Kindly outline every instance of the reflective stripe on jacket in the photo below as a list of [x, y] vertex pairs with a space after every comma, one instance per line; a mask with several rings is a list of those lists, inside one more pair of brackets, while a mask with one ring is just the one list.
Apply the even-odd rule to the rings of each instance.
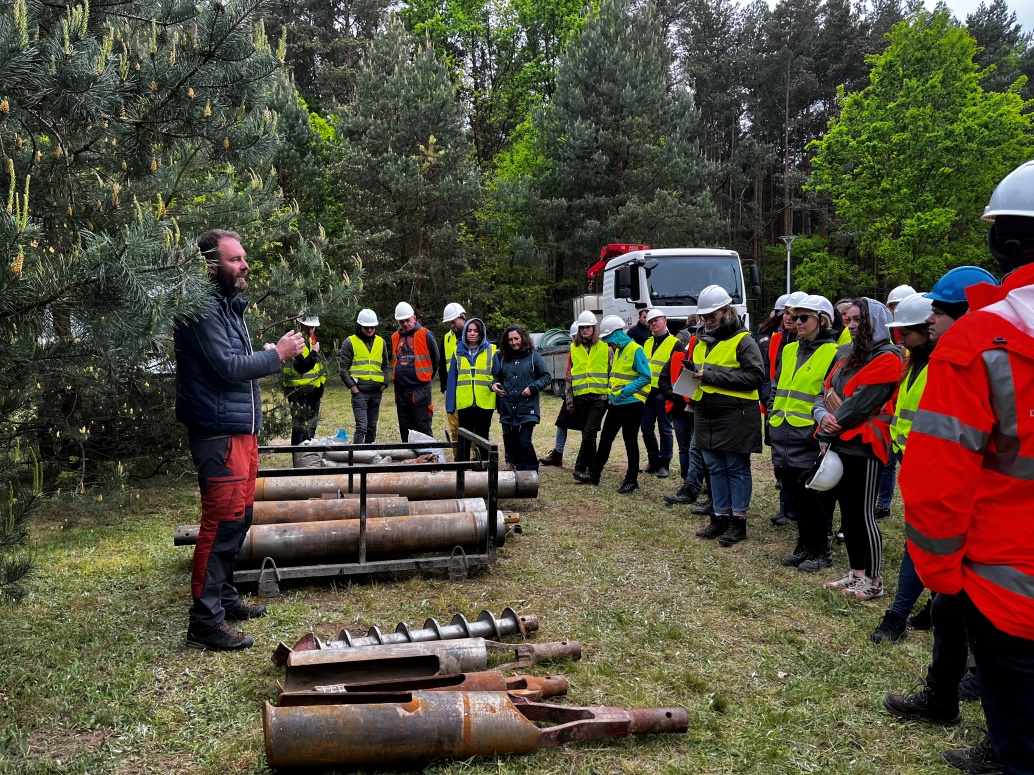
[[893, 448], [895, 452], [901, 452], [905, 449], [907, 438], [915, 418], [921, 398], [927, 384], [928, 368], [924, 366], [909, 387], [910, 378], [907, 373], [899, 390], [896, 402], [894, 414], [890, 424], [890, 433]]
[[[749, 335], [747, 331], [741, 331], [729, 338], [716, 343], [708, 353], [706, 342], [699, 341], [693, 353], [693, 361], [696, 371], [700, 371], [706, 364], [721, 369], [738, 369], [740, 365], [737, 355], [737, 347], [742, 338]], [[757, 388], [750, 391], [738, 391], [712, 385], [701, 384], [697, 389], [692, 397], [692, 401], [700, 401], [706, 392], [750, 400], [759, 401], [759, 394]]]
[[479, 408], [492, 410], [496, 409], [496, 396], [491, 389], [493, 381], [493, 366], [496, 349], [495, 345], [491, 345], [480, 351], [472, 365], [466, 355], [456, 354], [456, 410], [467, 409], [476, 404]]
[[384, 356], [384, 340], [378, 336], [374, 337], [372, 350], [367, 348], [361, 338], [354, 334], [348, 338], [353, 347], [353, 359], [348, 371], [353, 380], [359, 380], [382, 383], [385, 379], [382, 369]]
[[[414, 345], [414, 368], [417, 379], [422, 382], [430, 382], [433, 376], [433, 364], [427, 344], [427, 329], [422, 327], [415, 331], [413, 335]], [[393, 379], [399, 351], [400, 334], [397, 330], [392, 336], [393, 370]]]
[[[325, 384], [322, 364], [318, 359], [309, 371], [304, 374], [300, 374], [293, 368], [293, 359], [285, 363], [282, 370], [284, 386], [289, 388], [306, 386], [311, 387], [320, 387]], [[304, 346], [300, 355], [303, 359], [310, 356], [310, 342]]]
[[[609, 380], [610, 393], [612, 398], [620, 396], [622, 390], [641, 376], [635, 366], [635, 353], [642, 350], [641, 346], [633, 341], [625, 345], [614, 359], [611, 369]], [[649, 382], [637, 390], [631, 396], [636, 400], [645, 403], [649, 394]]]
[[665, 364], [669, 362], [673, 350], [678, 342], [677, 338], [669, 334], [654, 352], [656, 339], [652, 336], [643, 346], [644, 352], [648, 360], [651, 372], [651, 388], [658, 388], [660, 373]]
[[837, 353], [837, 345], [831, 341], [822, 345], [797, 369], [799, 342], [795, 341], [787, 346], [783, 352], [776, 390], [769, 422], [771, 426], [778, 427], [785, 421], [796, 427], [804, 428], [815, 424], [812, 408], [816, 398], [821, 394], [824, 380], [831, 364]]
[[590, 350], [579, 344], [572, 344], [570, 352], [570, 359], [572, 392], [576, 396], [581, 395], [596, 394], [607, 395], [609, 383], [608, 362], [608, 346], [603, 341], [597, 341]]

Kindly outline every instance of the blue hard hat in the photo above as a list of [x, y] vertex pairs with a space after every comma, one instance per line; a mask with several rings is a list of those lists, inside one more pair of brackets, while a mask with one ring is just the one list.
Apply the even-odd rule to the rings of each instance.
[[982, 268], [973, 266], [962, 266], [950, 270], [937, 280], [932, 289], [923, 296], [936, 302], [951, 303], [963, 303], [967, 301], [965, 292], [968, 287], [986, 282], [998, 286], [998, 282], [991, 273]]

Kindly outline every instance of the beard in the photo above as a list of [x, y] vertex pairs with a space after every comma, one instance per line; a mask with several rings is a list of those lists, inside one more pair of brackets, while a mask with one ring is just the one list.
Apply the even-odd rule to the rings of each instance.
[[234, 273], [225, 269], [224, 267], [219, 266], [213, 279], [222, 294], [228, 298], [232, 298], [238, 294], [248, 289], [248, 285], [243, 273]]

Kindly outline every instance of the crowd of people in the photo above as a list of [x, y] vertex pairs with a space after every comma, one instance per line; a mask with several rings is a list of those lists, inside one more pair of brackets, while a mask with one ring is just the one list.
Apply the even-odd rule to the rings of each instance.
[[[768, 445], [781, 503], [774, 525], [795, 525], [796, 538], [779, 563], [810, 574], [832, 566], [831, 540], [844, 541], [848, 571], [823, 583], [831, 593], [865, 602], [885, 596], [881, 519], [888, 517], [898, 467], [908, 538], [893, 601], [871, 638], [877, 643], [901, 640], [925, 587], [930, 589], [934, 648], [925, 683], [916, 693], [886, 695], [883, 707], [900, 717], [940, 724], [959, 724], [960, 690], [982, 698], [990, 736], [976, 748], [944, 752], [945, 762], [968, 772], [1034, 773], [1034, 524], [1030, 516], [1034, 493], [1034, 197], [1034, 162], [1028, 162], [1000, 182], [983, 217], [990, 222], [989, 249], [1007, 277], [1001, 286], [985, 269], [966, 265], [950, 270], [925, 293], [900, 285], [883, 301], [867, 297], [837, 300], [799, 291], [781, 296], [755, 334], [745, 328], [727, 289], [714, 284], [699, 292], [696, 313], [674, 335], [661, 309], [643, 309], [637, 323], [585, 313], [575, 320], [554, 447], [539, 459], [531, 438], [540, 418], [539, 394], [553, 381], [527, 330], [511, 324], [493, 344], [484, 323], [455, 302], [445, 307], [443, 350], [406, 301], [398, 304], [390, 343], [377, 334], [378, 315], [365, 308], [338, 353], [343, 383], [351, 391], [356, 443], [375, 443], [382, 392], [392, 382], [402, 440], [413, 430], [432, 436], [432, 381], [437, 373], [459, 460], [472, 452], [460, 428], [486, 438], [498, 411], [507, 467], [519, 471], [562, 465], [569, 432], [582, 433], [572, 475], [577, 484], [600, 487], [616, 436], [621, 433], [628, 463], [616, 493], [626, 496], [638, 490], [640, 474], [668, 478], [677, 445], [680, 482], [666, 503], [691, 506], [709, 521], [695, 535], [728, 548], [746, 539], [753, 484], [751, 457]], [[216, 231], [198, 239], [210, 263], [217, 304], [211, 317], [177, 329], [178, 414], [188, 428], [202, 495], [202, 524], [195, 556], [188, 646], [245, 649], [252, 640], [224, 622], [264, 615], [265, 608], [243, 604], [232, 585], [232, 559], [250, 524], [260, 406], [256, 379], [281, 367], [303, 437], [317, 413], [323, 385], [314, 315], [298, 318], [300, 329], [253, 354], [238, 293], [246, 287], [247, 265], [238, 234]], [[648, 459], [640, 470], [640, 436]]]

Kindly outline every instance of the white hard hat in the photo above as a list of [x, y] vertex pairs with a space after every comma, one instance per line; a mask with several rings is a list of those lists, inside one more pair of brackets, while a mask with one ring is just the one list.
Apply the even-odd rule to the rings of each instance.
[[358, 314], [356, 321], [359, 326], [366, 327], [376, 327], [379, 323], [376, 313], [370, 309], [362, 309]]
[[600, 332], [601, 338], [609, 335], [616, 331], [621, 330], [625, 327], [625, 321], [620, 317], [616, 315], [609, 315], [604, 317], [600, 324]]
[[303, 311], [298, 314], [296, 319], [299, 324], [308, 327], [318, 327], [320, 323], [318, 316]]
[[449, 323], [458, 318], [466, 315], [466, 310], [458, 303], [454, 302], [448, 304], [444, 309], [442, 323]]
[[784, 309], [786, 305], [786, 302], [790, 294], [781, 294], [777, 299], [773, 307], [773, 310], [780, 311]]
[[900, 285], [892, 289], [888, 295], [886, 302], [888, 305], [902, 302], [907, 297], [915, 294], [916, 290], [907, 284], [905, 285]]
[[807, 295], [803, 300], [796, 303], [794, 310], [808, 310], [826, 314], [832, 322], [834, 316], [833, 305], [828, 299], [820, 295]]
[[395, 309], [394, 316], [397, 321], [401, 321], [406, 320], [415, 315], [415, 312], [412, 306], [406, 302], [400, 302]]
[[820, 465], [816, 471], [805, 484], [806, 488], [818, 491], [827, 491], [836, 486], [843, 474], [843, 465], [839, 455], [831, 449], [827, 449], [822, 458]]
[[578, 334], [579, 326], [577, 320], [572, 323], [572, 324], [569, 330], [569, 335], [573, 340]]
[[802, 291], [795, 291], [789, 294], [785, 302], [785, 308], [794, 308], [809, 295]]
[[697, 314], [702, 315], [707, 315], [732, 303], [732, 300], [728, 292], [721, 285], [711, 285], [704, 288], [700, 293], [697, 300]]
[[578, 327], [587, 326], [596, 326], [597, 322], [595, 314], [587, 310], [581, 313], [576, 320], [574, 324]]
[[888, 328], [905, 327], [923, 324], [931, 313], [933, 300], [920, 293], [914, 293], [900, 301], [894, 312], [894, 321], [887, 324]]
[[659, 309], [651, 309], [648, 313], [646, 320], [647, 324], [654, 319], [662, 317], [666, 317], [664, 312]]

